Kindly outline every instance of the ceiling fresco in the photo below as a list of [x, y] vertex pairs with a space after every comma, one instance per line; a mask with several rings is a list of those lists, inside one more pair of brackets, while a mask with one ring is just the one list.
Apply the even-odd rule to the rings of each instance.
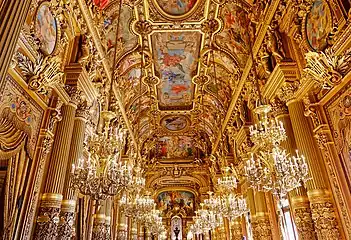
[[[115, 76], [125, 110], [134, 132], [135, 136], [140, 142], [143, 150], [142, 154], [150, 154], [155, 158], [160, 160], [171, 159], [178, 161], [182, 159], [196, 158], [199, 154], [206, 156], [210, 153], [212, 145], [231, 102], [232, 95], [239, 80], [249, 54], [248, 50], [249, 42], [246, 27], [248, 20], [244, 8], [237, 6], [233, 3], [225, 3], [220, 1], [200, 0], [130, 0], [123, 3], [120, 12], [118, 1], [112, 1], [102, 12], [101, 16], [94, 16], [101, 19], [102, 26], [99, 30], [100, 34], [107, 36], [105, 46], [107, 57], [116, 64]], [[110, 54], [116, 43], [118, 47], [113, 59]], [[107, 37], [114, 34], [115, 38]]]
[[155, 1], [158, 7], [160, 7], [162, 11], [173, 16], [181, 16], [191, 11], [194, 7], [198, 1], [199, 0], [158, 0], [156, 1]]
[[161, 81], [157, 86], [160, 108], [166, 110], [173, 107], [177, 107], [177, 109], [187, 108], [191, 108], [194, 91], [194, 87], [192, 83], [192, 78], [196, 75], [197, 63], [199, 52], [199, 47], [201, 38], [201, 34], [198, 32], [166, 32], [162, 33], [158, 32], [152, 35], [153, 46], [154, 52], [155, 70]]
[[219, 13], [224, 24], [222, 31], [215, 36], [216, 44], [221, 47], [225, 50], [235, 58], [241, 67], [244, 67], [249, 53], [249, 46], [248, 23], [250, 22], [248, 18], [248, 14], [239, 7], [234, 3], [228, 3], [221, 7], [220, 13]]

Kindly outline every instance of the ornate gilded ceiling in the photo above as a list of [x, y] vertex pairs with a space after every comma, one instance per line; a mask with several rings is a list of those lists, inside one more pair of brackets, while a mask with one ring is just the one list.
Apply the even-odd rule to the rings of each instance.
[[136, 137], [143, 146], [143, 155], [150, 154], [158, 159], [181, 159], [194, 158], [200, 154], [208, 155], [211, 151], [211, 146], [218, 133], [219, 129], [229, 107], [234, 90], [249, 55], [248, 15], [245, 9], [250, 5], [246, 2], [228, 3], [219, 1], [199, 0], [174, 0], [170, 1], [158, 0], [143, 1], [124, 1], [120, 7], [119, 1], [112, 1], [106, 6], [93, 14], [95, 21], [99, 22], [97, 29], [103, 44], [109, 64], [114, 70], [114, 76], [121, 94], [121, 100]]

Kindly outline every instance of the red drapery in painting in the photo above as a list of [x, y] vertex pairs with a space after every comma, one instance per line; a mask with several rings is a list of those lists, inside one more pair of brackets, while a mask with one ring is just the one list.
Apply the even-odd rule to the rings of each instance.
[[6, 178], [5, 183], [4, 206], [3, 218], [4, 220], [4, 228], [3, 239], [12, 239], [17, 215], [19, 210], [17, 205], [19, 198], [24, 193], [26, 177], [29, 169], [30, 159], [26, 149], [28, 134], [22, 127], [18, 127], [21, 123], [18, 121], [10, 121], [6, 118], [0, 118], [0, 160], [1, 164], [7, 166]]
[[102, 10], [103, 9], [108, 5], [110, 1], [108, 0], [94, 0], [94, 5], [98, 7]]

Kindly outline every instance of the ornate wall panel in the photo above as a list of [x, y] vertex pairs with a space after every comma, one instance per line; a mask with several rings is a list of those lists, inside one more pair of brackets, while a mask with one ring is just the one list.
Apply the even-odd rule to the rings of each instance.
[[327, 103], [325, 107], [329, 124], [331, 128], [336, 148], [338, 153], [346, 176], [348, 175], [349, 185], [351, 181], [351, 83], [348, 83]]
[[39, 132], [44, 111], [40, 107], [20, 86], [12, 77], [8, 75], [6, 79], [0, 87], [0, 111], [1, 117], [7, 118], [19, 127], [21, 127], [28, 132], [30, 137], [28, 144], [28, 148], [30, 156], [33, 157], [36, 149], [36, 145], [39, 134]]

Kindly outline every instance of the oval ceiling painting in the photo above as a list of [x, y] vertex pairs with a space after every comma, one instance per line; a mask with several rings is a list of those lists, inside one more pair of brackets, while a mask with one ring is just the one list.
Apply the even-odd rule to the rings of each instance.
[[44, 2], [39, 7], [36, 16], [36, 22], [35, 26], [36, 30], [36, 35], [38, 38], [40, 42], [40, 48], [43, 53], [47, 55], [49, 55], [53, 53], [55, 49], [57, 37], [57, 26], [56, 21], [49, 8], [49, 4], [48, 2]]
[[200, 0], [153, 0], [157, 3], [156, 4], [162, 11], [168, 15], [176, 17], [186, 15], [192, 11], [195, 7], [198, 4], [196, 3]]
[[188, 124], [189, 121], [185, 116], [179, 115], [180, 116], [174, 115], [170, 116], [168, 116], [164, 117], [161, 121], [161, 125], [170, 131], [180, 131], [186, 128]]
[[330, 9], [327, 3], [323, 0], [316, 0], [313, 5], [310, 12], [307, 16], [306, 23], [306, 34], [309, 45], [315, 50], [318, 51], [324, 50], [327, 46], [327, 42], [328, 36], [332, 29], [332, 18]]

